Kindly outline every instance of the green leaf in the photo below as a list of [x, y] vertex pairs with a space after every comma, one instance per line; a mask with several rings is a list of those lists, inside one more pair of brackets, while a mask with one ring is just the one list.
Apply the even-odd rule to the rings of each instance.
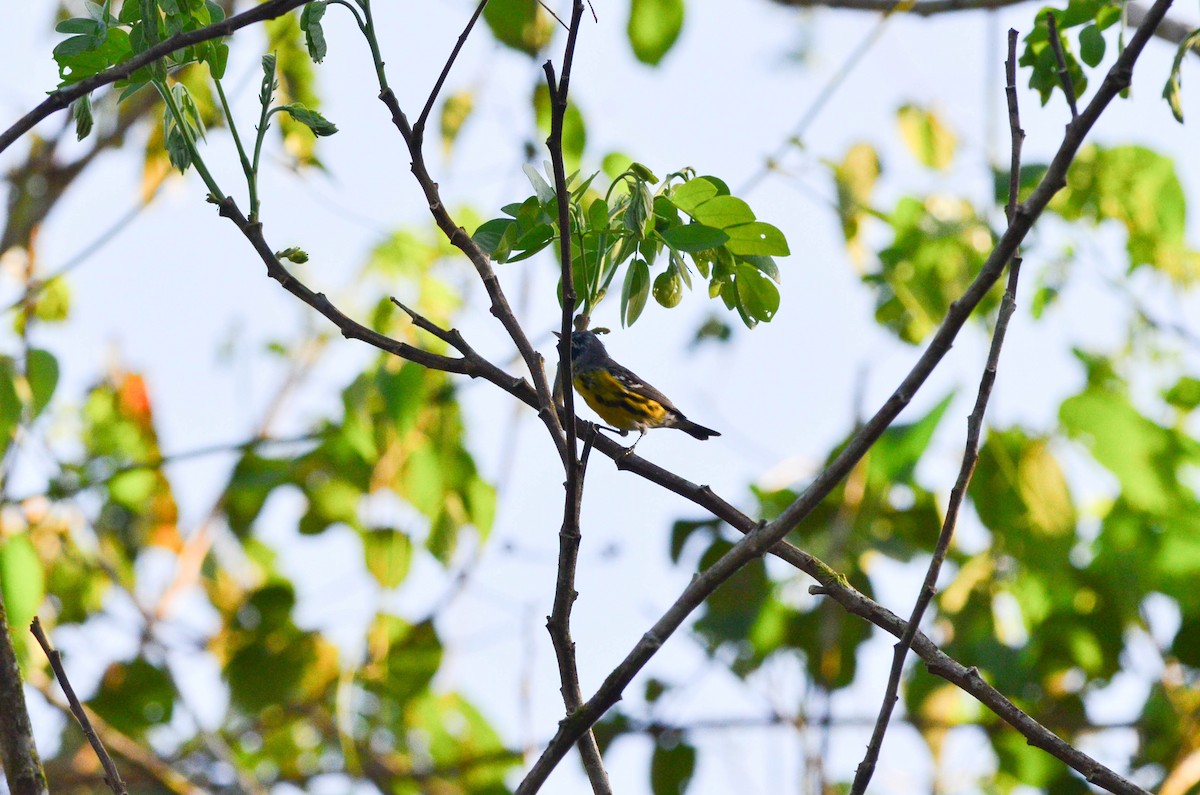
[[1086, 219], [1096, 224], [1110, 219], [1120, 222], [1127, 231], [1126, 245], [1131, 269], [1143, 265], [1150, 266], [1179, 284], [1189, 284], [1200, 275], [1200, 253], [1189, 246], [1186, 235], [1187, 217], [1187, 198], [1172, 160], [1154, 151], [1138, 146], [1121, 146], [1108, 149], [1093, 145], [1082, 149], [1068, 171], [1066, 188], [1051, 201], [1050, 208], [1068, 220]]
[[305, 5], [300, 18], [300, 27], [304, 31], [306, 47], [312, 60], [317, 63], [323, 62], [327, 52], [327, 46], [321, 22], [327, 7], [327, 0], [315, 0]]
[[31, 349], [26, 358], [26, 377], [31, 391], [31, 419], [40, 415], [52, 398], [59, 378], [59, 368], [57, 360], [52, 354], [47, 351], [38, 349]]
[[689, 785], [695, 772], [696, 758], [696, 749], [689, 744], [678, 742], [668, 745], [662, 740], [656, 745], [652, 755], [650, 776], [653, 795], [682, 795]]
[[1168, 102], [1174, 116], [1178, 122], [1183, 123], [1183, 116], [1181, 90], [1181, 71], [1184, 58], [1192, 49], [1200, 49], [1200, 27], [1190, 33], [1180, 44], [1176, 52], [1168, 79], [1163, 90], [1163, 96]]
[[42, 564], [27, 532], [0, 539], [0, 586], [9, 625], [14, 631], [18, 628], [26, 628], [36, 614], [45, 596], [45, 575]]
[[498, 218], [487, 221], [478, 228], [472, 236], [477, 245], [498, 262], [503, 262], [505, 257], [496, 255], [501, 242], [505, 235], [516, 223], [513, 219]]
[[484, 18], [496, 39], [507, 46], [535, 57], [551, 40], [554, 30], [554, 23], [536, 0], [490, 0], [484, 11]]
[[287, 105], [279, 106], [279, 110], [287, 113], [294, 119], [307, 127], [318, 137], [330, 136], [338, 132], [336, 125], [329, 121], [318, 112], [307, 108], [301, 103], [292, 103]]
[[726, 246], [731, 253], [742, 256], [785, 256], [791, 254], [786, 239], [778, 228], [765, 222], [757, 221], [724, 228], [724, 232], [730, 237]]
[[1195, 441], [1173, 430], [1160, 426], [1141, 415], [1123, 393], [1100, 385], [1091, 385], [1083, 392], [1065, 401], [1060, 408], [1059, 415], [1068, 433], [1086, 444], [1097, 461], [1116, 476], [1122, 488], [1122, 498], [1135, 507], [1154, 515], [1169, 514], [1176, 505], [1186, 502], [1187, 489], [1180, 481], [1178, 469], [1186, 463], [1193, 467], [1200, 463], [1200, 449]]
[[81, 35], [75, 35], [59, 43], [53, 50], [53, 56], [58, 65], [61, 80], [60, 87], [81, 81], [125, 60], [132, 54], [130, 35], [123, 28], [101, 24], [92, 20], [79, 19], [70, 21], [72, 30], [78, 30]]
[[696, 178], [675, 187], [671, 192], [669, 196], [670, 201], [677, 207], [690, 215], [702, 204], [718, 196], [717, 186], [704, 178]]
[[72, 115], [75, 122], [76, 136], [78, 141], [82, 141], [91, 132], [94, 122], [90, 94], [85, 94], [76, 100], [72, 106]]
[[910, 423], [892, 424], [873, 447], [867, 460], [867, 475], [869, 486], [883, 491], [894, 484], [912, 484], [916, 469], [953, 399], [954, 393], [949, 393], [924, 416]]
[[1167, 403], [1179, 409], [1190, 412], [1200, 406], [1200, 379], [1189, 376], [1183, 376], [1162, 395]]
[[443, 150], [447, 155], [451, 152], [455, 142], [469, 117], [474, 107], [473, 93], [465, 90], [451, 93], [443, 104], [439, 120], [439, 127]]
[[411, 538], [403, 532], [392, 529], [377, 529], [364, 532], [362, 536], [366, 567], [381, 587], [389, 589], [398, 587], [407, 578], [413, 555], [413, 546]]
[[522, 165], [522, 169], [534, 190], [537, 197], [538, 202], [545, 204], [554, 201], [556, 196], [554, 188], [545, 180], [540, 171], [531, 164], [527, 163]]
[[755, 215], [746, 202], [734, 196], [719, 195], [700, 204], [690, 211], [684, 210], [699, 222], [726, 231], [728, 227], [751, 223], [755, 220]]
[[1073, 542], [1077, 516], [1063, 469], [1050, 449], [1050, 440], [1027, 435], [1019, 429], [991, 430], [981, 450], [976, 472], [970, 484], [969, 493], [981, 521], [994, 532], [1005, 536], [1005, 548], [1018, 551], [1023, 561], [1043, 553], [1064, 554]]
[[676, 250], [691, 253], [712, 249], [725, 244], [730, 239], [730, 235], [725, 231], [699, 223], [690, 224], [673, 227], [662, 231], [660, 235], [669, 247]]
[[865, 260], [864, 247], [860, 239], [860, 232], [864, 221], [869, 217], [870, 203], [874, 187], [881, 173], [879, 156], [874, 147], [864, 143], [857, 143], [850, 147], [842, 161], [831, 165], [837, 191], [837, 203], [843, 234], [851, 254], [858, 263]]
[[1106, 42], [1100, 30], [1094, 23], [1083, 28], [1079, 33], [1080, 51], [1080, 58], [1090, 67], [1097, 67], [1103, 59], [1106, 48]]
[[111, 664], [105, 672], [96, 695], [89, 702], [89, 706], [117, 730], [140, 740], [153, 727], [169, 724], [175, 699], [175, 691], [170, 679], [165, 672], [147, 662], [144, 658], [139, 657], [129, 663], [119, 662]]
[[644, 260], [637, 258], [631, 262], [627, 271], [623, 285], [621, 299], [621, 311], [622, 325], [626, 327], [631, 326], [638, 318], [644, 309], [646, 304], [650, 289], [649, 267]]
[[13, 438], [22, 416], [22, 403], [17, 393], [15, 384], [16, 372], [13, 362], [10, 357], [0, 357], [0, 456], [6, 451]]
[[922, 164], [931, 169], [944, 170], [949, 166], [954, 157], [956, 145], [956, 137], [934, 112], [909, 104], [900, 108], [897, 115], [901, 136], [912, 153]]
[[442, 646], [433, 622], [429, 620], [413, 625], [398, 617], [379, 615], [369, 629], [367, 639], [372, 658], [361, 674], [364, 682], [371, 691], [387, 698], [390, 703], [404, 705], [426, 691], [442, 663]]
[[261, 511], [267, 499], [276, 488], [291, 482], [295, 473], [291, 461], [262, 458], [252, 451], [248, 451], [237, 464], [230, 478], [224, 501], [225, 515], [230, 528], [239, 539], [248, 538], [253, 523]]
[[760, 271], [752, 266], [739, 262], [736, 267], [736, 283], [739, 308], [744, 312], [743, 321], [748, 316], [754, 323], [746, 323], [751, 328], [757, 322], [769, 322], [778, 310], [780, 299], [778, 289], [772, 281]]
[[657, 65], [674, 44], [680, 33], [684, 18], [684, 0], [632, 0], [627, 31], [636, 58], [643, 63]]
[[603, 157], [602, 162], [602, 171], [611, 179], [615, 179], [629, 168], [633, 162], [631, 158], [626, 154], [621, 152], [610, 152]]

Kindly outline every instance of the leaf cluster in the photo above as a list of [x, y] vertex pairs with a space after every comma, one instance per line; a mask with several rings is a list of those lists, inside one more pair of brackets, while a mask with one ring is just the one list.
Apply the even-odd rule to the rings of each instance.
[[[708, 282], [709, 297], [720, 298], [728, 310], [735, 310], [748, 328], [773, 318], [779, 306], [779, 271], [773, 258], [790, 254], [785, 235], [775, 226], [758, 220], [746, 202], [732, 195], [722, 179], [696, 175], [690, 168], [670, 174], [662, 183], [647, 167], [634, 162], [614, 177], [602, 197], [590, 191], [597, 173], [576, 184], [577, 174], [569, 180], [570, 196], [573, 282], [584, 315], [591, 316], [623, 269], [620, 314], [623, 325], [631, 325], [640, 317], [651, 294], [665, 309], [677, 306], [695, 274]], [[518, 262], [539, 253], [559, 237], [555, 191], [536, 169], [525, 168], [536, 193], [529, 198], [501, 209], [508, 216], [487, 221], [475, 231], [474, 240], [498, 263]]]

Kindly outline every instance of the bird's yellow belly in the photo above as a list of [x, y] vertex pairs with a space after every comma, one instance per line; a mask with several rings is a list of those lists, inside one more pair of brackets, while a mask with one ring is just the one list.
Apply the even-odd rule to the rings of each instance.
[[593, 411], [614, 428], [624, 431], [661, 427], [667, 415], [666, 409], [657, 401], [629, 391], [609, 373], [599, 370], [574, 375], [575, 388]]

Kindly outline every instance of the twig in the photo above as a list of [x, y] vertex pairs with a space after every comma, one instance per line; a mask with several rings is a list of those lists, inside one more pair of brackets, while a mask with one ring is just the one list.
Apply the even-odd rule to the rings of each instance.
[[[513, 341], [530, 373], [537, 400], [535, 406], [542, 422], [546, 425], [564, 466], [568, 459], [566, 436], [554, 404], [541, 355], [533, 348], [505, 295], [488, 256], [461, 226], [455, 223], [442, 201], [437, 183], [433, 181], [424, 159], [423, 134], [411, 126], [387, 80], [383, 62], [373, 35], [373, 21], [369, 4], [363, 8], [367, 16], [366, 33], [374, 61], [380, 89], [379, 98], [389, 110], [393, 122], [406, 144], [411, 160], [411, 171], [422, 189], [435, 222], [450, 243], [470, 259], [487, 292], [491, 303], [490, 313], [499, 320]], [[474, 16], [463, 33], [469, 32], [474, 23]]]
[[749, 192], [771, 172], [778, 168], [779, 161], [792, 148], [802, 141], [809, 128], [855, 68], [881, 37], [897, 9], [901, 4], [900, 0], [885, 0], [880, 9], [882, 15], [867, 35], [863, 38], [813, 100], [786, 140], [778, 146], [774, 152], [767, 156], [762, 166], [746, 180], [740, 192]]
[[57, 679], [67, 699], [73, 714], [97, 756], [105, 772], [105, 782], [115, 795], [127, 795], [127, 791], [115, 764], [102, 744], [69, 681], [62, 664], [59, 652], [52, 647], [42, 628], [39, 618], [34, 616], [30, 629], [46, 655]]
[[1073, 121], [1079, 117], [1077, 101], [1072, 79], [1069, 71], [1057, 26], [1057, 20], [1052, 10], [1048, 10], [1045, 15], [1048, 32], [1048, 38], [1058, 66], [1057, 73], [1062, 85], [1072, 116]]
[[[97, 736], [103, 740], [105, 746], [129, 762], [132, 768], [139, 770], [166, 790], [177, 795], [210, 795], [209, 791], [195, 784], [139, 743], [110, 725], [85, 705], [83, 709], [94, 729]], [[66, 713], [75, 714], [71, 704], [63, 702], [52, 692], [48, 683], [37, 687], [50, 704]]]
[[[958, 476], [949, 498], [946, 514], [921, 588], [909, 618], [906, 630], [894, 647], [892, 665], [877, 719], [863, 759], [858, 768], [849, 795], [864, 795], [874, 772], [891, 716], [897, 701], [905, 660], [924, 615], [936, 591], [937, 580], [951, 542], [965, 495], [978, 461], [980, 440], [985, 412], [994, 386], [999, 358], [1006, 332], [1014, 310], [1021, 258], [1015, 254], [1009, 266], [1008, 283], [1003, 297], [974, 407], [967, 420], [967, 439]], [[1006, 61], [1006, 90], [1012, 145], [1010, 192], [1006, 212], [1010, 225], [1016, 214], [1017, 190], [1019, 184], [1020, 152], [1024, 134], [1020, 124], [1016, 90], [1016, 60], [1017, 30], [1010, 29], [1008, 35], [1008, 57]]]
[[0, 716], [0, 764], [4, 769], [9, 791], [14, 795], [41, 795], [47, 791], [45, 776], [36, 746], [24, 695], [23, 685], [10, 631], [3, 596], [0, 592]]
[[[1027, 202], [1018, 205], [1013, 221], [987, 259], [976, 278], [959, 299], [952, 303], [939, 329], [920, 358], [886, 402], [803, 493], [774, 520], [748, 533], [743, 539], [686, 587], [678, 599], [641, 639], [583, 707], [561, 723], [555, 737], [517, 789], [518, 795], [529, 795], [537, 791], [569, 747], [620, 698], [625, 687], [657, 651], [660, 646], [714, 590], [748, 563], [774, 546], [804, 518], [808, 516], [858, 462], [909, 402], [950, 348], [953, 340], [979, 302], [997, 280], [1049, 200], [1064, 186], [1067, 171], [1086, 136], [1109, 103], [1131, 82], [1132, 68], [1155, 28], [1171, 5], [1172, 0], [1157, 0], [1079, 118], [1068, 126], [1062, 142], [1047, 171]], [[1064, 748], [1052, 743], [1052, 753], [1071, 766], [1083, 765], [1091, 782], [1117, 793], [1144, 793], [1142, 789], [1058, 739]]]
[[411, 132], [418, 142], [422, 141], [427, 120], [438, 95], [457, 57], [476, 22], [484, 10], [489, 0], [480, 0], [478, 6], [460, 35], [421, 112]]
[[248, 25], [278, 17], [310, 1], [308, 0], [268, 0], [247, 11], [206, 27], [174, 35], [128, 60], [69, 86], [54, 91], [36, 107], [0, 134], [0, 152], [2, 152], [42, 120], [55, 113], [65, 109], [75, 100], [99, 88], [129, 76], [139, 69], [176, 51], [211, 39], [227, 36]]
[[[1025, 3], [1030, 0], [919, 0], [904, 8], [903, 15], [924, 18], [950, 13], [995, 10]], [[772, 0], [778, 4], [795, 8], [845, 10], [868, 12], [885, 12], [895, 7], [895, 0]], [[1164, 19], [1152, 34], [1157, 38], [1179, 46], [1186, 38], [1194, 27], [1174, 19]], [[1126, 25], [1132, 28], [1139, 27], [1146, 14], [1147, 7], [1141, 3], [1129, 2], [1126, 7]], [[1192, 53], [1200, 57], [1200, 48], [1193, 48]]]

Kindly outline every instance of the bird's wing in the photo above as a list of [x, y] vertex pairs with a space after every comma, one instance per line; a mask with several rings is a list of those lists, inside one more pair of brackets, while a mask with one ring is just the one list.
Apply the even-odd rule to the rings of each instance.
[[614, 362], [611, 366], [611, 375], [627, 388], [634, 392], [654, 400], [661, 404], [665, 409], [675, 414], [681, 413], [665, 395], [628, 369]]

